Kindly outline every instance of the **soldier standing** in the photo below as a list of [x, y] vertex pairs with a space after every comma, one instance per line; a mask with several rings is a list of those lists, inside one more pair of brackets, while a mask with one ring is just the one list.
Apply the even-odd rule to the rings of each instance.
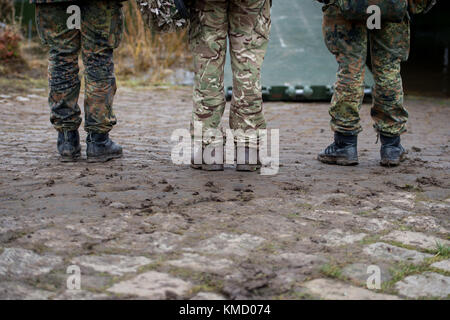
[[[81, 123], [80, 110], [78, 103], [80, 88], [78, 58], [80, 51], [85, 69], [85, 99], [84, 103], [85, 119], [85, 129], [87, 133], [87, 162], [103, 162], [122, 156], [122, 147], [111, 140], [108, 133], [116, 123], [116, 117], [112, 108], [114, 96], [117, 88], [114, 72], [113, 52], [118, 46], [121, 40], [123, 29], [123, 15], [121, 1], [96, 0], [91, 1], [51, 0], [31, 0], [31, 3], [36, 3], [36, 22], [39, 35], [43, 43], [49, 47], [49, 64], [48, 71], [50, 92], [49, 97], [49, 103], [51, 110], [51, 116], [50, 121], [58, 132], [57, 148], [61, 156], [61, 160], [66, 162], [77, 160], [81, 154], [81, 149], [78, 129]], [[68, 11], [69, 5], [76, 5], [80, 10], [80, 28], [69, 28], [68, 19], [71, 15]]]
[[333, 96], [329, 113], [331, 117], [331, 127], [334, 132], [334, 142], [318, 155], [318, 160], [325, 163], [343, 165], [358, 165], [357, 144], [357, 136], [361, 129], [359, 113], [364, 95], [364, 75], [368, 46], [370, 41], [372, 70], [375, 82], [371, 115], [375, 123], [374, 127], [381, 140], [381, 166], [396, 166], [404, 159], [405, 151], [400, 142], [400, 135], [406, 131], [406, 123], [408, 119], [408, 113], [403, 104], [403, 91], [400, 70], [401, 61], [407, 60], [409, 54], [410, 40], [410, 29], [408, 16], [398, 23], [382, 21], [381, 29], [368, 30], [365, 21], [351, 21], [345, 19], [335, 0], [318, 0], [326, 3], [323, 8], [323, 32], [326, 44], [331, 53], [335, 55], [339, 67]]
[[[224, 92], [224, 68], [227, 49], [227, 39], [229, 39], [233, 80], [233, 93], [230, 112], [230, 126], [234, 131], [234, 137], [236, 145], [245, 145], [245, 163], [238, 163], [236, 169], [240, 171], [255, 171], [260, 165], [249, 161], [249, 154], [258, 148], [258, 137], [250, 137], [244, 133], [248, 130], [266, 129], [266, 124], [262, 110], [261, 73], [261, 68], [267, 48], [271, 23], [270, 14], [271, 0], [196, 0], [191, 11], [191, 24], [189, 32], [190, 44], [194, 59], [195, 79], [193, 98], [194, 106], [192, 115], [191, 132], [194, 140], [194, 123], [201, 122], [203, 133], [211, 129], [218, 129], [220, 124], [226, 103]], [[203, 149], [213, 142], [207, 135], [203, 134], [200, 142], [202, 146], [201, 150], [194, 151], [193, 156], [192, 167], [209, 171], [224, 170], [223, 162], [207, 164], [203, 161]], [[194, 161], [196, 151], [200, 153], [201, 164]]]

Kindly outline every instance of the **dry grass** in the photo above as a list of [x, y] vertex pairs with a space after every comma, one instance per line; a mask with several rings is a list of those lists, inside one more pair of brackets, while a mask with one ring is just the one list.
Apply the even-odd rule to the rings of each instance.
[[180, 68], [191, 69], [191, 59], [188, 48], [187, 34], [186, 30], [178, 33], [166, 34], [158, 34], [154, 33], [145, 26], [135, 1], [126, 2], [124, 7], [125, 19], [125, 30], [122, 45], [118, 50], [116, 56], [116, 68], [117, 72], [122, 78], [139, 77], [144, 77], [147, 83], [159, 83], [164, 81], [174, 68]]
[[[118, 79], [123, 85], [139, 86], [156, 85], [168, 82], [168, 77], [175, 69], [180, 68], [191, 70], [192, 66], [190, 53], [188, 47], [187, 30], [170, 34], [156, 34], [145, 26], [135, 1], [124, 2], [125, 28], [122, 43], [115, 53], [115, 68]], [[20, 41], [20, 48], [13, 47], [13, 54], [17, 63], [10, 61], [6, 63], [0, 62], [0, 76], [19, 79], [26, 78], [45, 80], [47, 73], [47, 48], [42, 45], [39, 39], [35, 38], [32, 42]], [[10, 28], [16, 30], [18, 36], [23, 32], [19, 27], [21, 25], [20, 18], [12, 22]], [[80, 74], [84, 73], [84, 66], [80, 60]], [[0, 55], [2, 48], [2, 41], [0, 32]], [[6, 0], [0, 0], [0, 5], [4, 4]], [[5, 89], [1, 83], [1, 89]]]

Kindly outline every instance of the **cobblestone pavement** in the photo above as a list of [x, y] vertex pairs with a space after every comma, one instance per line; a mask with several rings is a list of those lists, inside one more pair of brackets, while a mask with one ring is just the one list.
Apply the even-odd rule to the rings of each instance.
[[[174, 166], [170, 159], [172, 130], [179, 128], [188, 128], [191, 108], [191, 89], [132, 89], [120, 88], [115, 107], [119, 123], [110, 136], [125, 147], [124, 158], [104, 164], [59, 163], [56, 152], [56, 135], [48, 122], [49, 114], [43, 93], [22, 97], [0, 96], [0, 299], [103, 299], [126, 298], [153, 299], [256, 299], [370, 299], [449, 298], [450, 290], [449, 216], [450, 200], [450, 170], [449, 144], [450, 100], [408, 98], [407, 103], [411, 116], [408, 133], [403, 136], [403, 143], [409, 152], [407, 161], [401, 167], [387, 169], [379, 166], [379, 149], [369, 116], [369, 106], [365, 105], [362, 112], [364, 130], [359, 140], [360, 165], [356, 167], [328, 166], [315, 161], [316, 154], [331, 141], [327, 104], [273, 103], [265, 105], [267, 118], [271, 128], [280, 128], [281, 169], [276, 176], [263, 176], [253, 173], [238, 173], [230, 167], [223, 172], [211, 173], [192, 170], [187, 166]], [[71, 264], [81, 268], [81, 290], [67, 290], [68, 268]], [[368, 278], [379, 273], [382, 289], [369, 289], [366, 284]]]

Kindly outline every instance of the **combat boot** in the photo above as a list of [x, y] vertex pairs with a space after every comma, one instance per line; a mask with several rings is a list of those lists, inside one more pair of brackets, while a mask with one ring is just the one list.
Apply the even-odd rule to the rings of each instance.
[[357, 135], [344, 135], [335, 131], [334, 139], [334, 143], [330, 145], [322, 152], [318, 156], [318, 160], [324, 163], [331, 164], [344, 165], [342, 166], [356, 165], [358, 164], [357, 143]]
[[254, 172], [261, 168], [261, 163], [259, 157], [259, 150], [255, 148], [250, 148], [246, 146], [236, 147], [236, 171]]
[[[222, 150], [222, 159], [221, 163], [213, 163], [209, 164], [205, 163], [204, 158], [204, 147], [201, 148], [199, 147], [194, 146], [191, 155], [191, 168], [196, 169], [207, 171], [223, 171], [224, 169], [223, 152], [223, 147]], [[217, 150], [218, 149], [214, 149], [212, 152], [212, 157], [214, 157]]]
[[122, 157], [123, 152], [122, 147], [111, 140], [108, 133], [102, 134], [101, 133], [89, 132], [86, 139], [87, 145], [87, 150], [86, 150], [88, 162], [105, 162], [113, 159]]
[[57, 147], [58, 152], [61, 156], [60, 160], [63, 162], [69, 162], [76, 161], [80, 158], [81, 154], [81, 148], [79, 135], [78, 130], [64, 130], [58, 132]]
[[380, 152], [381, 158], [380, 165], [389, 167], [398, 166], [401, 162], [405, 160], [406, 152], [400, 142], [400, 136], [390, 137], [380, 134], [381, 146]]

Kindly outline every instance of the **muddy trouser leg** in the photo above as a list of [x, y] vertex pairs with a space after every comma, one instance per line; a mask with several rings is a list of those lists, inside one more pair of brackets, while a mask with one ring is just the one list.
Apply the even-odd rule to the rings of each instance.
[[49, 104], [51, 111], [51, 115], [50, 120], [56, 130], [60, 131], [65, 130], [77, 130], [81, 123], [80, 110], [78, 102], [80, 87], [78, 60], [78, 56], [80, 49], [80, 33], [78, 29], [67, 29], [67, 4], [36, 4], [36, 20], [37, 30], [43, 43], [49, 47], [49, 63], [48, 68], [49, 90]]
[[113, 111], [113, 102], [115, 93], [117, 89], [114, 71], [113, 52], [119, 45], [121, 40], [123, 29], [123, 19], [122, 4], [115, 1], [105, 1], [101, 0], [82, 4], [81, 11], [82, 58], [85, 66], [85, 129], [87, 132], [108, 133], [117, 122], [116, 116]]
[[194, 139], [194, 123], [199, 122], [202, 124], [203, 144], [208, 146], [213, 140], [204, 135], [208, 129], [219, 129], [225, 106], [224, 87], [224, 68], [227, 46], [228, 20], [228, 0], [197, 0], [195, 6], [189, 34], [190, 42], [190, 47], [193, 55], [195, 75], [194, 82], [193, 101], [194, 105], [192, 114], [191, 129], [191, 134]]
[[[235, 142], [242, 145], [247, 144], [249, 147], [256, 148], [258, 143], [257, 138], [257, 129], [266, 129], [266, 122], [263, 114], [262, 103], [261, 80], [261, 69], [267, 49], [269, 38], [271, 24], [270, 11], [270, 1], [262, 0], [234, 0], [230, 2], [229, 20], [230, 26], [230, 43], [231, 63], [233, 74], [233, 93], [230, 112], [230, 127], [234, 130], [235, 136]], [[250, 135], [244, 132], [251, 133]]]
[[372, 64], [375, 83], [373, 94], [373, 105], [371, 111], [371, 115], [374, 121], [374, 127], [376, 131], [387, 136], [396, 136], [406, 131], [406, 124], [408, 117], [408, 113], [403, 104], [403, 92], [402, 81], [400, 71], [400, 64], [402, 60], [407, 60], [409, 52], [410, 37], [409, 30], [409, 22], [405, 21], [401, 23], [387, 23], [381, 30], [377, 30], [370, 33]]
[[335, 84], [334, 92], [329, 113], [332, 119], [330, 123], [333, 131], [348, 135], [353, 135], [358, 134], [361, 130], [359, 111], [364, 97], [364, 81], [365, 65], [367, 53], [367, 41], [368, 35], [365, 23], [351, 22], [343, 19], [339, 9], [332, 5], [327, 7], [324, 12], [323, 31], [325, 42], [330, 52], [334, 54], [338, 63], [338, 67], [337, 80]]

